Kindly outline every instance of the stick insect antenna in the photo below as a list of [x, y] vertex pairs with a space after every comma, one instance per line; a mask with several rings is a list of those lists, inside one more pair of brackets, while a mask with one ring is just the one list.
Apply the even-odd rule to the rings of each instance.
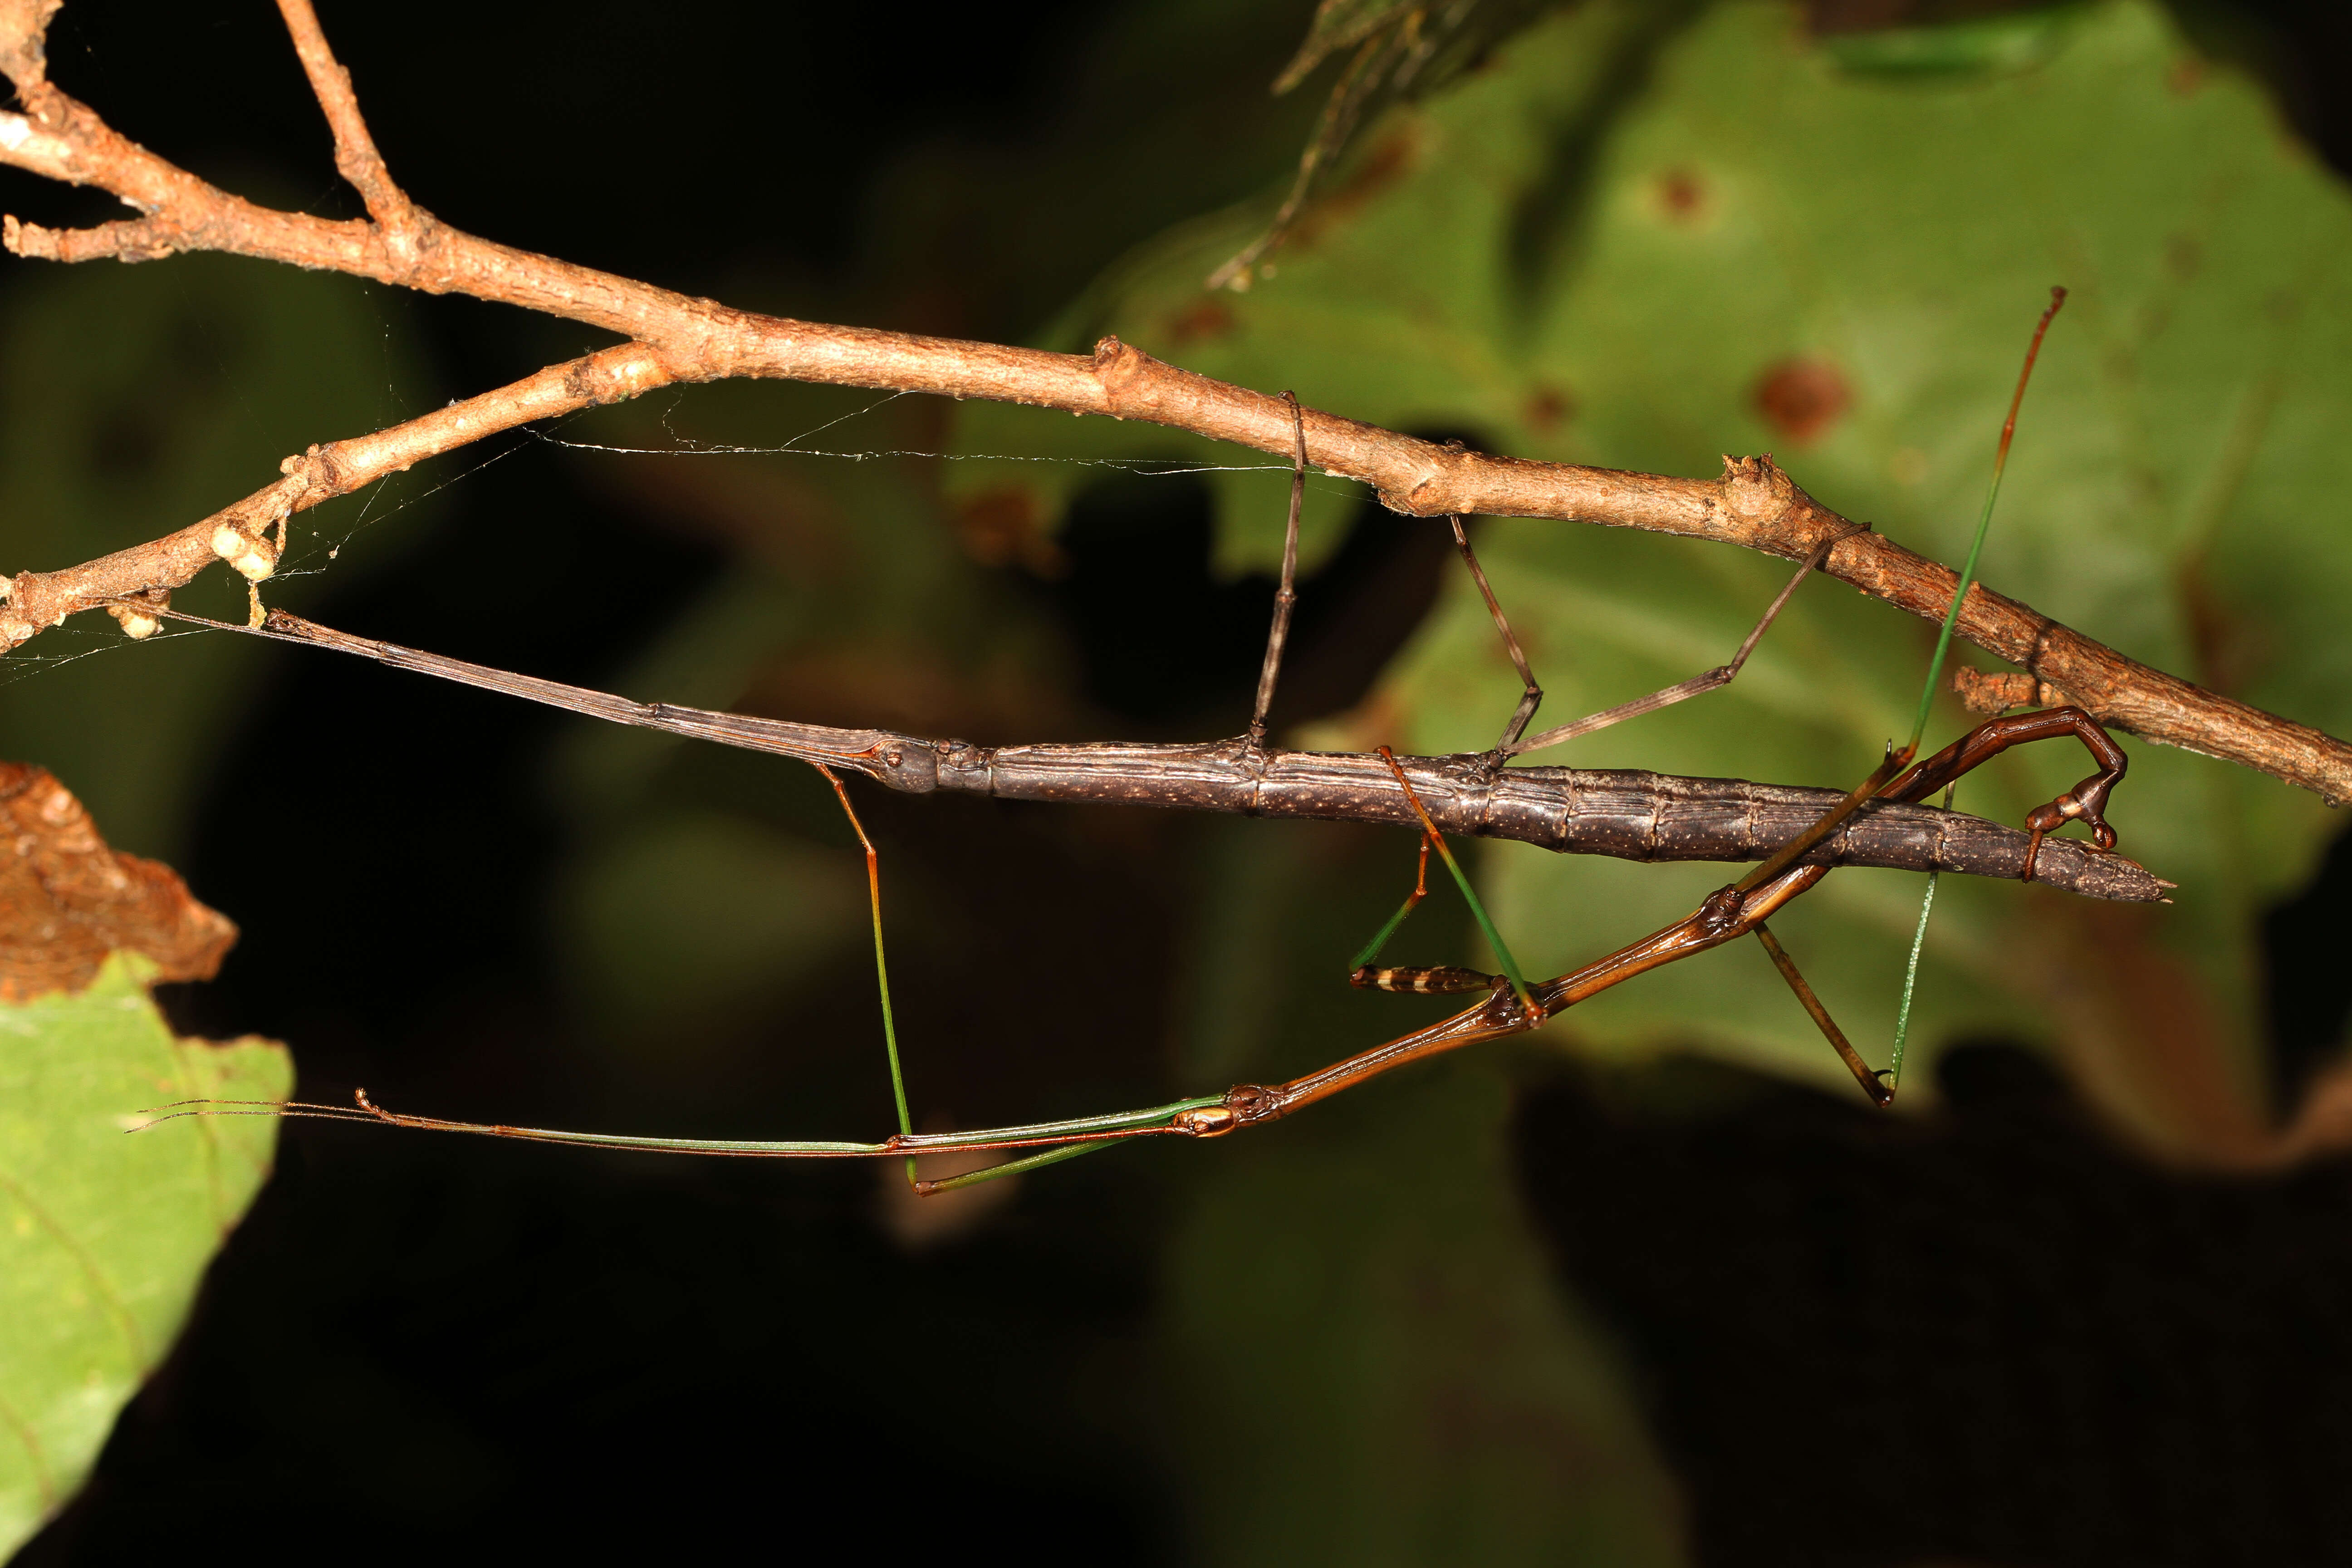
[[2063, 287], [2052, 287], [2050, 303], [2042, 315], [2031, 341], [2000, 437], [1992, 476], [1971, 544], [1939, 632], [1915, 718], [1915, 724], [1905, 753], [1915, 752], [1925, 730], [1940, 672], [1947, 657], [1961, 605], [1972, 583], [2010, 454], [2018, 415], [2046, 332], [2068, 296]]
[[1307, 458], [1303, 428], [1303, 416], [1294, 392], [1286, 391], [1280, 395], [1290, 409], [1294, 426], [1295, 459], [1279, 582], [1274, 603], [1272, 620], [1248, 733], [1249, 743], [1253, 751], [1264, 751], [1267, 722], [1297, 599], [1295, 585], [1300, 519]]
[[[867, 872], [878, 987], [887, 1055], [901, 1135], [912, 1136], [913, 1131], [898, 1043], [887, 975], [878, 880], [878, 855], [855, 811], [841, 779], [825, 763], [812, 763], [833, 789], [864, 850]], [[910, 1153], [906, 1160], [906, 1173], [909, 1185], [920, 1191], [923, 1185], [918, 1176], [916, 1159]]]
[[[2066, 289], [2053, 286], [2050, 302], [2036, 323], [1997, 446], [1995, 465], [1979, 523], [1939, 633], [1917, 708], [1909, 749], [1916, 749], [1924, 730], [1963, 600], [1974, 578], [2011, 446], [2019, 412], [2045, 335], [2066, 298]], [[1939, 879], [1937, 873], [1929, 873], [1906, 968], [1895, 1031], [1887, 1087], [1890, 1098], [1899, 1086], [1921, 956]], [[2022, 878], [2031, 881], [2043, 833], [2037, 826], [2027, 856]], [[1947, 789], [1945, 805], [1948, 809], [1954, 791]]]

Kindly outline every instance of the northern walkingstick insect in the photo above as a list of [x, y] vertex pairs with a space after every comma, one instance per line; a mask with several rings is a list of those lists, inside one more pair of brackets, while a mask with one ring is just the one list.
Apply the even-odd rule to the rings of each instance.
[[[1864, 1091], [1883, 1107], [1899, 1081], [1901, 1027], [1893, 1068], [1871, 1069], [1838, 1027], [1766, 922], [1842, 863], [1972, 871], [2049, 881], [2095, 896], [2147, 900], [2167, 886], [2117, 856], [2104, 806], [2126, 768], [2125, 755], [2084, 711], [2068, 707], [1986, 722], [1924, 762], [1913, 763], [1959, 604], [1968, 592], [2035, 356], [2064, 291], [2053, 290], [2016, 386], [1977, 536], [1940, 634], [1911, 738], [1848, 794], [1618, 774], [1598, 791], [1620, 791], [1615, 808], [1579, 811], [1577, 796], [1596, 787], [1568, 770], [1508, 769], [1511, 757], [1599, 730], [1729, 683], [1792, 594], [1826, 557], [1835, 536], [1817, 546], [1726, 665], [1636, 700], [1525, 738], [1543, 691], [1457, 517], [1448, 522], [1524, 689], [1494, 749], [1480, 756], [1437, 759], [1280, 752], [1266, 744], [1266, 725], [1295, 605], [1298, 518], [1307, 462], [1303, 416], [1290, 399], [1297, 446], [1281, 576], [1249, 730], [1241, 739], [1199, 746], [978, 747], [877, 731], [844, 731], [629, 700], [351, 637], [280, 613], [248, 631], [280, 640], [310, 643], [604, 718], [793, 757], [814, 764], [834, 787], [866, 854], [886, 1039], [900, 1131], [881, 1142], [670, 1139], [465, 1122], [386, 1110], [358, 1090], [352, 1107], [309, 1103], [158, 1107], [165, 1114], [244, 1113], [306, 1116], [617, 1149], [763, 1157], [907, 1157], [917, 1192], [941, 1192], [1148, 1135], [1214, 1137], [1272, 1120], [1412, 1061], [1527, 1030], [1624, 980], [1753, 932]], [[1288, 816], [1374, 817], [1421, 828], [1422, 876], [1405, 904], [1356, 959], [1351, 978], [1358, 985], [1397, 991], [1486, 994], [1454, 1016], [1283, 1084], [1247, 1084], [1142, 1110], [1082, 1119], [945, 1133], [914, 1133], [898, 1054], [883, 950], [877, 858], [835, 769], [842, 767], [908, 793], [958, 790], [1018, 798], [1121, 802]], [[1761, 864], [1678, 921], [1571, 972], [1530, 984], [1520, 972], [1444, 840], [1445, 828], [1642, 858], [1761, 858]], [[2071, 735], [2091, 751], [2097, 771], [2030, 816], [2023, 835], [1919, 804], [2013, 745]], [[1372, 969], [1371, 959], [1424, 893], [1429, 849], [1439, 851], [1505, 969], [1501, 976], [1457, 967]], [[974, 1173], [932, 1182], [916, 1180], [910, 1158], [924, 1152], [1039, 1150]], [[1607, 838], [1637, 814], [1651, 826], [1646, 855]], [[2048, 837], [2073, 820], [2092, 828], [2096, 849]], [[1675, 847], [1662, 847], [1660, 827], [1680, 807], [1691, 807]], [[1783, 809], [1772, 829], [1757, 828], [1774, 805]]]

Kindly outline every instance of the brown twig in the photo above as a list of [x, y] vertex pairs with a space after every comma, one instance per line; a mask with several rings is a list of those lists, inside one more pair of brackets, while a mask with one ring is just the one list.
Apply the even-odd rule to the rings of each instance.
[[[1293, 449], [1293, 415], [1281, 399], [1180, 369], [1109, 337], [1078, 355], [762, 316], [488, 241], [438, 223], [394, 187], [305, 0], [282, 6], [336, 136], [339, 165], [360, 189], [376, 220], [337, 221], [264, 208], [215, 188], [124, 138], [42, 76], [40, 43], [47, 0], [0, 0], [0, 68], [9, 70], [26, 113], [0, 112], [0, 163], [116, 195], [143, 216], [87, 230], [59, 231], [6, 217], [0, 237], [16, 255], [60, 260], [142, 259], [205, 248], [350, 273], [428, 292], [460, 292], [604, 328], [636, 341], [647, 384], [759, 376], [1006, 401], [1156, 423], [1278, 455]], [[1311, 409], [1300, 418], [1310, 463], [1329, 474], [1370, 484], [1390, 509], [1411, 515], [1478, 514], [1559, 519], [1708, 538], [1797, 561], [1841, 532], [1823, 566], [1832, 576], [1924, 619], [1941, 619], [1958, 574], [1854, 525], [1812, 500], [1767, 458], [1727, 458], [1718, 479], [1641, 475], [1462, 451]], [[2352, 744], [2153, 669], [1979, 584], [1963, 604], [1958, 635], [2070, 695], [2105, 724], [2255, 768], [2338, 803], [2352, 798]], [[101, 598], [179, 584], [205, 564], [220, 528], [210, 519], [176, 535], [65, 572], [32, 575], [0, 627], [9, 646]], [[470, 401], [485, 433], [530, 420], [551, 371]], [[238, 532], [276, 506], [325, 500], [306, 480], [299, 491], [277, 485], [225, 513]], [[462, 443], [462, 431], [401, 426], [405, 463]], [[268, 563], [242, 549], [233, 557], [249, 572]]]
[[309, 0], [278, 0], [278, 9], [335, 140], [337, 172], [360, 193], [373, 221], [396, 241], [401, 236], [415, 237], [421, 219], [426, 218], [394, 182], [360, 111], [348, 70], [334, 58]]
[[74, 613], [135, 599], [153, 606], [216, 560], [225, 560], [254, 582], [272, 574], [283, 542], [266, 535], [290, 515], [352, 491], [421, 460], [522, 424], [634, 396], [669, 380], [658, 354], [644, 344], [627, 343], [546, 369], [522, 381], [373, 434], [311, 447], [280, 464], [284, 478], [214, 514], [164, 537], [58, 572], [21, 574], [5, 584], [6, 604], [0, 610], [0, 647], [12, 647]]

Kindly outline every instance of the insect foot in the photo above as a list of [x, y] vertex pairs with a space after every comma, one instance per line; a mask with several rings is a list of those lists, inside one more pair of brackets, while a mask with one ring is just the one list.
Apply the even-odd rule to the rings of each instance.
[[2102, 772], [2046, 805], [2036, 808], [2028, 816], [2027, 827], [2037, 836], [2050, 834], [2071, 821], [2080, 820], [2091, 827], [2095, 840], [2102, 850], [2116, 847], [2117, 836], [2103, 816], [2103, 807], [2116, 780], [2114, 773]]
[[1726, 886], [1710, 894], [1692, 918], [1698, 934], [1704, 936], [1717, 936], [1731, 931], [1741, 919], [1747, 894], [1737, 886]]
[[1236, 1129], [1241, 1123], [1238, 1114], [1224, 1105], [1182, 1111], [1172, 1119], [1171, 1125], [1174, 1130], [1191, 1136], [1205, 1138], [1222, 1136]]
[[1223, 1104], [1179, 1113], [1170, 1123], [1176, 1130], [1195, 1137], [1214, 1137], [1281, 1114], [1282, 1100], [1276, 1091], [1259, 1084], [1238, 1085], [1227, 1090]]

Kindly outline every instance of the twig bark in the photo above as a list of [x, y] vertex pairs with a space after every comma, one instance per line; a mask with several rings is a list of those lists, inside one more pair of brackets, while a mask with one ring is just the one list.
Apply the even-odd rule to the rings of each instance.
[[[1271, 453], [1292, 451], [1293, 416], [1282, 399], [1182, 370], [1109, 337], [1084, 356], [759, 315], [485, 240], [444, 225], [397, 191], [365, 131], [347, 75], [332, 57], [306, 0], [280, 3], [336, 139], [338, 165], [363, 195], [373, 219], [339, 221], [268, 209], [219, 190], [116, 133], [94, 112], [46, 80], [40, 60], [47, 0], [0, 0], [0, 67], [12, 76], [25, 113], [0, 112], [0, 163], [113, 194], [143, 216], [84, 230], [59, 231], [6, 217], [0, 237], [16, 255], [70, 262], [109, 257], [131, 262], [205, 248], [350, 273], [429, 292], [460, 292], [604, 328], [633, 340], [642, 383], [614, 384], [568, 408], [667, 383], [757, 376], [1006, 401], [1160, 424]], [[1823, 570], [1923, 619], [1941, 619], [1958, 574], [1854, 525], [1811, 498], [1767, 458], [1727, 458], [1718, 479], [1641, 475], [1457, 450], [1316, 410], [1302, 418], [1308, 461], [1328, 474], [1369, 483], [1391, 510], [1418, 517], [1471, 513], [1564, 520], [1707, 538], [1798, 561], [1840, 533]], [[1958, 634], [2072, 696], [2105, 724], [2261, 770], [2339, 804], [2352, 797], [2352, 744], [2153, 669], [1980, 584], [1963, 603]], [[224, 526], [251, 541], [274, 512], [338, 493], [289, 479], [181, 533], [74, 569], [21, 576], [0, 634], [11, 647], [76, 610], [150, 589], [170, 589], [220, 554], [257, 580], [276, 558], [222, 534]], [[425, 420], [315, 452], [352, 450], [394, 437], [404, 464], [553, 411], [546, 386], [572, 371], [562, 365], [465, 404], [481, 422], [473, 433]]]
[[281, 462], [283, 479], [172, 534], [59, 572], [21, 574], [5, 584], [5, 605], [0, 606], [0, 647], [13, 647], [77, 612], [137, 600], [152, 607], [216, 560], [227, 562], [252, 581], [262, 581], [273, 573], [283, 541], [267, 535], [290, 515], [359, 489], [421, 460], [522, 424], [630, 397], [667, 383], [660, 356], [644, 343], [627, 343], [542, 370], [529, 378], [371, 435], [313, 447]]
[[360, 111], [348, 71], [334, 58], [309, 0], [278, 0], [278, 8], [334, 139], [338, 171], [361, 195], [372, 219], [395, 242], [416, 234], [423, 215], [393, 180]]

